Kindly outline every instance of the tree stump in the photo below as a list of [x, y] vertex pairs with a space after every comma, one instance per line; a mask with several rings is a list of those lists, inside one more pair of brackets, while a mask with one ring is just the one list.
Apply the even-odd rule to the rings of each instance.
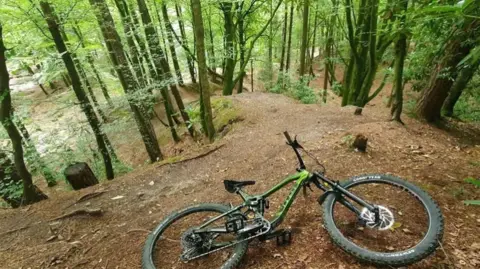
[[65, 174], [66, 179], [70, 184], [74, 190], [77, 190], [95, 185], [99, 183], [98, 180], [86, 162], [78, 162], [68, 166], [64, 171], [64, 176]]
[[357, 134], [354, 141], [352, 145], [355, 149], [361, 152], [366, 152], [368, 139], [367, 137], [361, 134]]

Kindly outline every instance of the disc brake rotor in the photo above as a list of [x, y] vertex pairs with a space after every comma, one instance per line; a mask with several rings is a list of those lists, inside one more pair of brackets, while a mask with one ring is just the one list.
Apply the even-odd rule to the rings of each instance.
[[390, 210], [383, 206], [377, 206], [377, 207], [379, 211], [379, 221], [377, 221], [376, 222], [375, 213], [371, 211], [366, 208], [363, 208], [361, 213], [360, 216], [365, 222], [366, 226], [370, 228], [375, 228], [379, 230], [386, 230], [392, 227], [394, 223], [394, 218], [393, 214]]

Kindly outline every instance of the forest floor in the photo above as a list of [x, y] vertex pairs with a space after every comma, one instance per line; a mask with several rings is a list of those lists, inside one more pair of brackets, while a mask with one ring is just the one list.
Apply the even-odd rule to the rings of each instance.
[[[421, 123], [404, 115], [405, 126], [388, 121], [389, 112], [381, 100], [366, 107], [362, 116], [353, 116], [353, 107], [340, 108], [334, 99], [327, 104], [303, 105], [285, 96], [256, 92], [226, 97], [238, 108], [242, 120], [232, 124], [223, 133], [223, 138], [194, 152], [184, 149], [185, 159], [221, 146], [218, 150], [206, 156], [175, 164], [156, 164], [145, 166], [115, 180], [79, 191], [51, 192], [49, 200], [19, 209], [0, 209], [0, 269], [25, 268], [140, 268], [142, 248], [147, 235], [168, 213], [194, 203], [207, 202], [228, 203], [239, 199], [223, 190], [223, 179], [253, 179], [258, 183], [246, 189], [252, 193], [264, 191], [295, 170], [296, 160], [290, 148], [286, 146], [282, 132], [286, 130], [297, 135], [302, 144], [320, 159], [327, 168], [327, 176], [339, 180], [355, 175], [367, 173], [392, 173], [413, 182], [429, 192], [442, 208], [446, 223], [443, 245], [433, 256], [408, 268], [478, 268], [480, 264], [480, 207], [466, 207], [461, 200], [480, 198], [479, 191], [462, 180], [468, 177], [478, 177], [480, 173], [480, 138], [478, 128], [469, 124], [450, 122], [447, 130]], [[335, 268], [374, 268], [361, 264], [332, 244], [322, 224], [321, 210], [316, 201], [320, 192], [316, 191], [303, 198], [301, 194], [293, 205], [283, 226], [290, 226], [297, 231], [290, 246], [276, 247], [273, 242], [252, 245], [244, 259], [242, 268]], [[345, 144], [346, 137], [361, 133], [368, 137], [369, 145], [367, 153], [357, 153]], [[103, 216], [76, 216], [55, 220], [58, 216], [83, 208], [103, 210]], [[287, 190], [272, 197], [270, 212], [275, 212]], [[86, 201], [74, 203], [93, 191], [103, 193]]]

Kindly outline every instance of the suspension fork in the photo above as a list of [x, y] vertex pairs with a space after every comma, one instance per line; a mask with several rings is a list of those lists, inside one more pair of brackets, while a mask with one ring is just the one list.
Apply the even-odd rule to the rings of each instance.
[[[347, 208], [352, 211], [359, 217], [361, 213], [351, 202], [343, 197], [347, 197], [356, 203], [368, 209], [369, 211], [377, 213], [378, 210], [377, 207], [365, 201], [356, 195], [350, 192], [344, 188], [337, 182], [331, 180], [316, 172], [312, 175], [312, 181], [318, 188], [323, 190], [325, 193], [320, 196], [318, 201], [321, 205], [328, 195], [332, 193], [336, 194], [340, 197], [337, 197], [338, 201]], [[320, 181], [324, 182], [332, 186], [330, 190], [324, 187]]]

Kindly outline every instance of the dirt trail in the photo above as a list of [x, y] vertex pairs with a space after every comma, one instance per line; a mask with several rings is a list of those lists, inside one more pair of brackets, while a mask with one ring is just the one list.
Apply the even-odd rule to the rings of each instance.
[[[461, 182], [464, 177], [480, 175], [479, 159], [480, 149], [479, 145], [465, 144], [443, 131], [404, 117], [407, 125], [403, 126], [387, 121], [388, 111], [378, 106], [366, 107], [363, 116], [354, 116], [352, 107], [340, 108], [334, 105], [302, 105], [284, 96], [261, 93], [248, 93], [229, 97], [241, 110], [242, 122], [233, 124], [226, 136], [213, 145], [226, 144], [221, 149], [205, 157], [180, 164], [161, 166], [151, 165], [108, 183], [77, 192], [64, 192], [53, 194], [50, 200], [17, 210], [0, 210], [0, 268], [140, 268], [141, 249], [147, 234], [169, 212], [193, 203], [239, 201], [223, 189], [222, 180], [228, 178], [257, 180], [257, 184], [248, 188], [248, 192], [259, 192], [268, 188], [296, 169], [295, 156], [285, 144], [282, 131], [289, 130], [326, 165], [328, 177], [339, 179], [363, 173], [392, 173], [412, 181], [424, 188], [439, 202], [446, 217], [446, 229], [443, 244], [445, 251], [440, 250], [432, 257], [408, 268], [474, 268], [480, 264], [478, 237], [480, 225], [480, 208], [463, 206], [460, 200], [478, 198], [478, 190]], [[315, 191], [306, 197], [299, 196], [289, 214], [285, 225], [296, 229], [292, 245], [278, 249], [273, 243], [253, 243], [241, 268], [371, 268], [359, 263], [333, 245], [322, 226], [321, 210], [316, 202], [319, 192]], [[361, 132], [369, 138], [369, 150], [367, 154], [356, 153], [342, 143], [347, 136]], [[47, 221], [75, 208], [102, 208], [105, 212], [102, 217], [76, 217], [51, 222]], [[100, 189], [107, 192], [79, 205], [66, 208], [83, 195]], [[280, 203], [277, 195], [271, 199], [271, 208], [267, 214], [272, 214]], [[29, 228], [7, 234], [2, 233], [25, 225]]]

